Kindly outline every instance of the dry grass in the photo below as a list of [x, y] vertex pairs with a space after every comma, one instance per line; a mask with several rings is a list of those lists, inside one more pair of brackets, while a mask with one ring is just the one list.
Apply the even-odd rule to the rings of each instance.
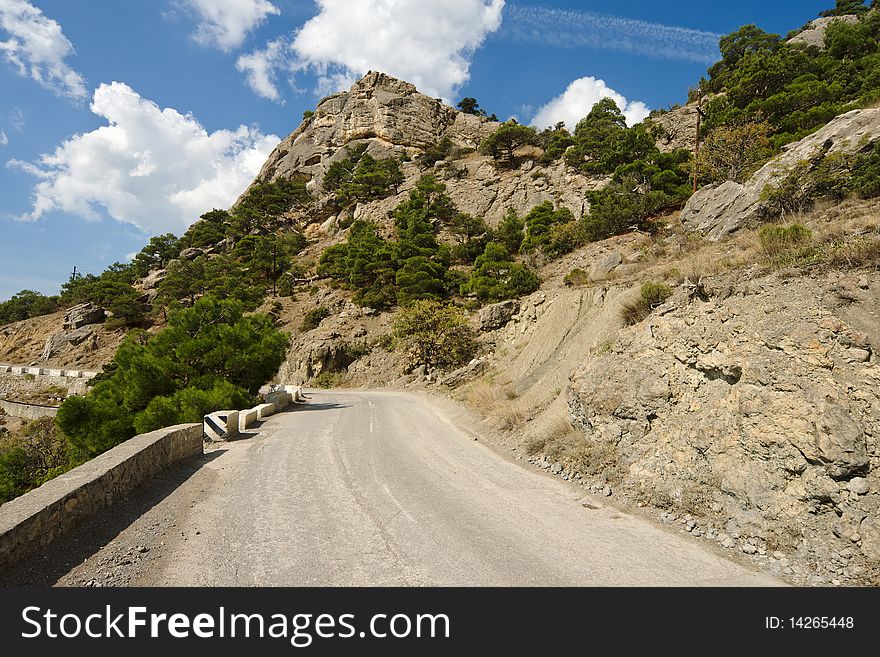
[[527, 452], [534, 456], [540, 455], [548, 461], [560, 461], [575, 472], [587, 477], [602, 477], [607, 483], [616, 484], [623, 479], [625, 472], [617, 445], [611, 442], [590, 440], [580, 431], [564, 418], [557, 418], [548, 427], [543, 436], [530, 440], [526, 445]]
[[523, 408], [522, 402], [517, 398], [516, 392], [510, 388], [493, 384], [490, 377], [485, 377], [463, 388], [464, 399], [468, 405], [484, 418], [495, 428], [504, 431], [509, 431], [517, 428], [524, 424], [528, 416], [527, 409]]

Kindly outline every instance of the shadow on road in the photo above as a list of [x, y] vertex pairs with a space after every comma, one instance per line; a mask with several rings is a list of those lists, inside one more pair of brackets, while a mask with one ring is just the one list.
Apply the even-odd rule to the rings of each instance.
[[321, 411], [345, 408], [349, 408], [351, 405], [333, 402], [321, 403], [314, 403], [310, 402], [305, 404], [298, 404], [292, 412], [297, 413], [305, 411]]
[[37, 554], [20, 562], [10, 569], [0, 574], [0, 586], [51, 586], [72, 569], [108, 544], [137, 519], [161, 502], [194, 474], [205, 464], [222, 455], [221, 449], [174, 464], [133, 491], [123, 500], [94, 514], [69, 533], [59, 538]]

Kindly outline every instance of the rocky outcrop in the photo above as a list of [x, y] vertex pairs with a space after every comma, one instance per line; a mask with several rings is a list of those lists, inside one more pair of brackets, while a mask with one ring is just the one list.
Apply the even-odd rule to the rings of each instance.
[[76, 346], [84, 343], [89, 340], [96, 343], [97, 337], [91, 326], [83, 326], [75, 330], [64, 333], [56, 334], [47, 339], [41, 358], [41, 362], [47, 362], [64, 351], [69, 345]]
[[623, 258], [621, 254], [615, 250], [602, 256], [593, 263], [589, 272], [589, 278], [593, 281], [605, 280], [612, 271], [622, 264]]
[[646, 122], [649, 126], [655, 127], [657, 134], [657, 146], [660, 151], [666, 153], [679, 149], [693, 151], [696, 143], [697, 121], [697, 111], [695, 105], [689, 104], [669, 111], [652, 115]]
[[[460, 211], [483, 218], [491, 225], [497, 224], [511, 207], [522, 216], [545, 201], [569, 208], [578, 219], [588, 210], [585, 194], [608, 183], [605, 178], [591, 178], [569, 169], [561, 161], [542, 167], [532, 158], [524, 157], [521, 166], [514, 170], [499, 168], [492, 159], [473, 152], [483, 139], [499, 127], [499, 123], [461, 112], [418, 92], [414, 86], [380, 73], [370, 73], [347, 91], [322, 100], [314, 114], [280, 144], [268, 159], [256, 181], [263, 182], [284, 178], [304, 180], [317, 199], [316, 206], [301, 216], [307, 235], [314, 239], [338, 234], [341, 226], [353, 219], [371, 220], [381, 225], [388, 223], [388, 213], [404, 201], [422, 174], [431, 173], [446, 185], [448, 194]], [[346, 156], [346, 146], [366, 144], [366, 152], [376, 158], [401, 157], [404, 180], [395, 196], [358, 206], [341, 215], [323, 205], [326, 198], [323, 182], [327, 167]], [[461, 152], [425, 171], [414, 159], [427, 148], [439, 142], [447, 136]]]
[[880, 370], [874, 346], [865, 333], [845, 323], [815, 299], [823, 295], [819, 283], [810, 279], [782, 280], [770, 277], [718, 293], [706, 303], [695, 299], [683, 288], [643, 323], [621, 332], [614, 346], [587, 359], [572, 375], [567, 397], [571, 416], [591, 444], [611, 446], [620, 456], [625, 473], [623, 483], [637, 499], [687, 512], [720, 533], [719, 540], [747, 552], [780, 550], [806, 558], [823, 577], [865, 581], [880, 574], [880, 449]]
[[859, 17], [854, 15], [845, 15], [843, 16], [825, 17], [816, 19], [810, 22], [806, 28], [787, 41], [792, 44], [803, 44], [806, 46], [813, 46], [821, 49], [825, 49], [825, 33], [829, 25], [837, 21], [853, 24], [859, 22]]
[[500, 328], [509, 322], [520, 309], [520, 303], [515, 300], [510, 300], [490, 305], [485, 307], [480, 310], [478, 319], [479, 323], [479, 327], [481, 331], [492, 331]]
[[325, 170], [335, 157], [341, 157], [342, 147], [357, 140], [370, 140], [374, 155], [386, 155], [390, 152], [402, 154], [434, 145], [447, 136], [458, 146], [476, 148], [482, 139], [496, 129], [499, 124], [480, 117], [463, 113], [445, 105], [439, 100], [420, 94], [414, 85], [378, 72], [370, 72], [353, 86], [350, 91], [333, 95], [321, 101], [312, 116], [305, 120], [299, 128], [282, 142], [270, 156], [258, 178], [259, 183], [282, 177], [299, 176], [314, 180], [318, 190]]
[[740, 229], [757, 223], [761, 220], [764, 207], [761, 199], [762, 193], [767, 186], [779, 181], [801, 161], [808, 160], [822, 153], [850, 152], [880, 140], [880, 108], [854, 110], [838, 116], [817, 132], [787, 147], [785, 152], [771, 160], [743, 184], [731, 181], [703, 188], [691, 197], [681, 214], [681, 222], [687, 229], [702, 233], [711, 239], [718, 240]]
[[89, 302], [72, 307], [65, 313], [63, 328], [67, 330], [75, 330], [87, 325], [100, 323], [104, 321], [106, 317], [106, 313], [104, 309], [100, 308]]

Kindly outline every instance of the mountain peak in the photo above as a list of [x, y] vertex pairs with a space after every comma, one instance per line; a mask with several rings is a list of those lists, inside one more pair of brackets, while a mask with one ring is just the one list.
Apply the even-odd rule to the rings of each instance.
[[377, 157], [415, 155], [448, 137], [455, 146], [473, 149], [487, 136], [497, 129], [499, 124], [482, 117], [464, 113], [418, 91], [415, 85], [378, 71], [370, 71], [347, 91], [324, 98], [318, 105], [314, 113], [307, 116], [297, 130], [282, 141], [266, 162], [256, 182], [266, 182], [281, 178], [298, 177], [319, 184], [330, 163], [344, 154], [345, 147], [353, 143], [368, 142], [369, 153]]

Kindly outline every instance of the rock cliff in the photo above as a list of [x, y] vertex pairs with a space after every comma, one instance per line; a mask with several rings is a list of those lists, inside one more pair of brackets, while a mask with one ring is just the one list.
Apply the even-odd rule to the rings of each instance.
[[837, 117], [815, 133], [787, 147], [783, 153], [774, 158], [760, 169], [743, 184], [732, 181], [706, 187], [700, 190], [690, 198], [681, 215], [681, 222], [689, 229], [703, 234], [714, 240], [719, 240], [746, 226], [753, 225], [761, 220], [763, 208], [762, 193], [767, 186], [779, 181], [801, 161], [813, 159], [820, 153], [828, 154], [855, 151], [880, 140], [880, 107], [850, 111]]

